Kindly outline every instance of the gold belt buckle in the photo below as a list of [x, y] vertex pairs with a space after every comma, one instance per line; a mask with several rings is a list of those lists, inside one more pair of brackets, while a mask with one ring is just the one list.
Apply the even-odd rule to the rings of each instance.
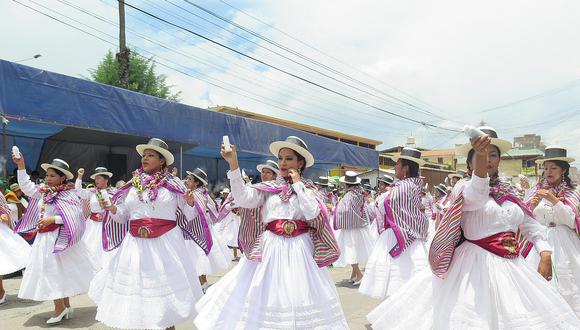
[[286, 221], [283, 225], [283, 230], [286, 235], [291, 236], [293, 235], [291, 234], [295, 231], [296, 227], [296, 223], [293, 221]]
[[138, 230], [139, 236], [142, 238], [148, 238], [150, 233], [150, 231], [147, 227], [143, 226], [140, 226]]

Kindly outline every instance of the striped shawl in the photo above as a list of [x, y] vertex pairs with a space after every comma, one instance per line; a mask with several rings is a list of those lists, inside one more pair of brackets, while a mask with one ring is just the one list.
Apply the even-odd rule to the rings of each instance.
[[[202, 248], [206, 254], [209, 254], [212, 246], [212, 240], [210, 231], [201, 202], [197, 198], [199, 197], [194, 193], [194, 206], [198, 215], [192, 219], [187, 219], [182, 209], [179, 206], [176, 211], [176, 221], [182, 232], [184, 239], [193, 241]], [[130, 222], [120, 223], [114, 221], [110, 213], [107, 210], [104, 215], [103, 226], [103, 250], [110, 251], [118, 247], [125, 237], [129, 229]], [[188, 191], [182, 181], [175, 177], [170, 173], [166, 173], [164, 178], [161, 182], [159, 187], [164, 187], [177, 195], [183, 195]], [[123, 203], [133, 184], [133, 179], [121, 187], [111, 199], [112, 203], [118, 205]]]
[[[85, 230], [85, 219], [78, 196], [70, 190], [66, 190], [54, 193], [49, 198], [45, 198], [45, 202], [53, 205], [57, 214], [61, 217], [63, 224], [59, 226], [57, 238], [54, 245], [53, 253], [61, 253], [81, 240]], [[13, 232], [20, 233], [29, 233], [36, 230], [40, 219], [41, 213], [39, 204], [40, 198], [30, 198], [29, 205], [22, 217], [15, 227]]]
[[364, 191], [361, 187], [355, 186], [347, 191], [334, 208], [334, 230], [343, 229], [351, 229], [364, 227], [370, 223], [368, 215], [365, 211], [366, 203]]
[[[435, 275], [441, 278], [445, 278], [452, 261], [455, 249], [465, 241], [461, 228], [462, 207], [464, 202], [463, 191], [462, 187], [456, 192], [454, 191], [451, 197], [451, 203], [437, 229], [429, 250], [429, 260], [432, 271]], [[517, 204], [525, 214], [535, 219], [531, 209], [518, 198], [515, 188], [506, 181], [498, 180], [490, 180], [490, 196], [500, 205], [507, 201]], [[526, 257], [533, 246], [519, 231], [516, 234], [521, 255]]]
[[389, 252], [392, 257], [397, 257], [409, 246], [417, 239], [426, 240], [428, 231], [428, 221], [422, 209], [422, 179], [418, 178], [409, 178], [396, 181], [391, 187], [390, 192], [384, 200], [385, 216], [385, 228], [390, 226], [394, 233], [397, 241], [395, 245]]
[[[324, 267], [332, 263], [337, 260], [340, 254], [338, 246], [329, 224], [326, 206], [317, 198], [321, 213], [314, 219], [306, 219], [309, 226], [309, 234], [314, 245], [314, 253], [313, 257], [316, 263], [320, 267]], [[238, 239], [240, 247], [249, 260], [261, 261], [262, 255], [262, 244], [263, 234], [266, 229], [262, 217], [262, 207], [253, 209], [240, 209], [241, 222]], [[294, 192], [289, 184], [280, 177], [275, 181], [271, 181], [259, 183], [251, 186], [252, 188], [272, 194], [278, 194], [283, 202], [287, 202]], [[314, 185], [311, 181], [303, 179], [303, 182], [308, 189], [316, 189]]]

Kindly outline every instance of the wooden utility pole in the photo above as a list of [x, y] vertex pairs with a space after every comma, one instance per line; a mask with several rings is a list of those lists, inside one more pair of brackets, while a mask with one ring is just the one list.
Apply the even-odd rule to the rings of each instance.
[[119, 16], [119, 53], [115, 54], [118, 62], [118, 72], [119, 86], [126, 89], [128, 88], [129, 64], [129, 55], [130, 51], [126, 47], [125, 24], [125, 4], [124, 0], [118, 0]]

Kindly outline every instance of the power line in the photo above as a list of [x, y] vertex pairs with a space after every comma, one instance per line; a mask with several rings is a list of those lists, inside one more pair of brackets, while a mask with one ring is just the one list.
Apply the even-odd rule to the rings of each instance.
[[[130, 28], [127, 29], [140, 38], [165, 49], [205, 65], [214, 66], [211, 64], [197, 59], [186, 53], [144, 35]], [[72, 4], [65, 0], [55, 0], [61, 3], [82, 12], [83, 13], [105, 23], [118, 27], [118, 24], [94, 13]], [[282, 110], [309, 118], [314, 119], [348, 128], [359, 128], [362, 130], [368, 129], [368, 127], [362, 128], [362, 127], [350, 125], [346, 126], [341, 122], [329, 120], [325, 117], [318, 117], [305, 115], [302, 113], [294, 112], [285, 108]], [[260, 96], [245, 89], [240, 88], [223, 81], [215, 78], [207, 77], [205, 81], [207, 82], [207, 79], [212, 79], [216, 80], [222, 85], [226, 84], [234, 88], [238, 88], [247, 93], [250, 93], [256, 97], [260, 97]], [[84, 23], [60, 13], [59, 14], [82, 25], [95, 30], [96, 29]], [[237, 78], [251, 84], [256, 82], [244, 78], [240, 76], [234, 75]], [[105, 33], [101, 31], [97, 30], [111, 38], [116, 38], [113, 36]], [[51, 9], [38, 4], [36, 4], [48, 10], [55, 12], [55, 11]], [[152, 52], [147, 51], [154, 56], [160, 57]], [[262, 88], [269, 88], [266, 85], [261, 85]], [[201, 72], [197, 71], [198, 75], [203, 75]], [[277, 105], [278, 108], [285, 105]], [[271, 102], [268, 105], [273, 106]], [[390, 130], [395, 131], [392, 127]], [[175, 64], [177, 63], [173, 62], [171, 63]], [[273, 101], [279, 104], [277, 101]]]
[[[198, 76], [185, 71], [179, 68], [180, 65], [157, 55], [149, 51], [132, 46], [141, 52], [151, 54], [151, 56], [158, 57], [176, 66], [169, 65], [154, 59], [155, 58], [148, 58], [137, 53], [138, 56], [151, 61], [159, 65], [204, 82], [224, 90], [247, 98], [252, 100], [277, 109], [309, 118], [345, 127], [352, 128], [354, 125], [344, 126], [339, 122], [331, 122], [326, 118], [321, 118], [293, 111], [279, 105], [266, 101], [260, 100], [257, 95], [252, 95], [253, 93], [214, 78], [210, 78], [216, 80], [223, 85], [202, 79]], [[15, 2], [34, 11], [72, 28], [96, 38], [111, 45], [116, 47], [116, 43], [112, 42], [83, 29], [66, 22], [51, 15], [43, 12], [16, 0], [12, 0]], [[116, 40], [115, 36], [110, 35], [64, 14], [58, 13], [60, 15], [107, 36], [112, 39]], [[29, 1], [41, 7], [56, 13], [56, 11], [40, 4], [32, 0]], [[239, 89], [248, 94], [241, 93], [235, 89]], [[225, 85], [230, 85], [233, 89], [222, 86]], [[368, 128], [359, 128], [362, 129], [369, 129]]]
[[[434, 116], [441, 119], [445, 118], [426, 110], [420, 108], [408, 102], [397, 97], [384, 92], [366, 83], [339, 71], [320, 62], [298, 52], [256, 32], [218, 14], [208, 9], [189, 0], [182, 0], [185, 2], [212, 16], [217, 18], [247, 33], [296, 56], [313, 64], [342, 77], [355, 82], [372, 90], [409, 106], [417, 111]], [[318, 73], [323, 74], [317, 70], [313, 70]]]
[[323, 51], [318, 48], [295, 37], [272, 24], [268, 23], [261, 19], [231, 4], [224, 0], [219, 0], [224, 4], [233, 9], [238, 11], [268, 27], [277, 31], [283, 35], [325, 56], [339, 63], [384, 85], [402, 94], [423, 104], [441, 111], [445, 112], [440, 109], [434, 107], [430, 104], [414, 96], [391, 85], [381, 80], [376, 77], [371, 75], [348, 63]]
[[521, 103], [527, 102], [538, 98], [542, 98], [550, 95], [559, 93], [568, 89], [577, 87], [578, 83], [580, 83], [580, 78], [560, 87], [545, 91], [544, 92], [527, 97], [514, 101], [498, 106], [481, 110], [480, 113], [486, 113], [494, 111], [515, 105]]
[[330, 88], [290, 72], [277, 66], [271, 64], [228, 46], [184, 27], [178, 25], [126, 2], [125, 5], [146, 15], [156, 19], [174, 27], [181, 29], [209, 42], [216, 44], [239, 55], [253, 60], [256, 62], [307, 83], [334, 94], [341, 96], [345, 98], [370, 107], [377, 110], [391, 115], [395, 117], [422, 125], [450, 131], [457, 132], [458, 130], [442, 127], [401, 115], [374, 105]]
[[[293, 98], [299, 97], [303, 94], [308, 94], [312, 97], [306, 100], [300, 100], [298, 101], [306, 105], [312, 105], [317, 109], [326, 110], [336, 115], [337, 108], [345, 108], [345, 104], [339, 104], [333, 101], [325, 100], [318, 101], [320, 95], [312, 93], [309, 89], [305, 90], [300, 90], [295, 87], [270, 78], [268, 76], [260, 75], [259, 78], [266, 79], [291, 89], [295, 89], [298, 93], [294, 94], [287, 93], [279, 90], [270, 85], [266, 85], [239, 75], [229, 70], [228, 74], [247, 83], [254, 84], [262, 88], [274, 91], [282, 95]], [[210, 63], [181, 53], [183, 51], [177, 51], [182, 55], [204, 65], [226, 71], [226, 68], [215, 63]], [[183, 42], [189, 43], [200, 50], [214, 56], [220, 56], [199, 47], [197, 44], [193, 44], [186, 40], [161, 30], [161, 32], [171, 36]], [[158, 29], [159, 27], [139, 18], [134, 16], [129, 13], [129, 16], [143, 23]], [[67, 5], [74, 7], [78, 10], [90, 15], [93, 14], [86, 10], [67, 3]], [[370, 113], [364, 112], [363, 114], [373, 120], [377, 119], [375, 115]], [[133, 29], [127, 28], [136, 35], [143, 38], [149, 39]], [[388, 128], [392, 130], [398, 128], [381, 123], [381, 127]], [[241, 67], [237, 67], [253, 74], [256, 74], [256, 72], [247, 68]], [[110, 24], [117, 26], [117, 24], [105, 19], [101, 16], [99, 20], [105, 20]], [[309, 101], [309, 99], [317, 100], [319, 104], [315, 104]], [[335, 108], [330, 109], [326, 107], [332, 105], [333, 103]], [[116, 8], [105, 2], [104, 3], [116, 9]], [[150, 41], [153, 43], [157, 44], [157, 41]], [[62, 0], [58, 0], [56, 1], [63, 2]], [[163, 11], [165, 10], [158, 8], [156, 8]]]
[[222, 29], [254, 45], [259, 48], [267, 50], [267, 51], [293, 63], [301, 67], [317, 73], [323, 76], [341, 84], [354, 89], [359, 92], [369, 95], [382, 101], [391, 106], [400, 108], [403, 110], [409, 110], [444, 119], [437, 115], [418, 108], [412, 105], [400, 104], [384, 98], [347, 83], [304, 64], [297, 61], [283, 54], [254, 41], [234, 31], [223, 27], [218, 24], [207, 19], [169, 0], [164, 0], [168, 3], [179, 9], [204, 21], [220, 29]]

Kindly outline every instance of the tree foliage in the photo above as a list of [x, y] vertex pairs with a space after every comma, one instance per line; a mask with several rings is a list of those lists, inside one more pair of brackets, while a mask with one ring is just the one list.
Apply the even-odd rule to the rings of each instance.
[[[131, 50], [129, 60], [129, 80], [128, 89], [138, 92], [174, 101], [179, 101], [181, 92], [171, 93], [172, 86], [166, 85], [166, 76], [162, 74], [156, 74], [155, 69], [155, 64], [152, 58], [146, 58], [139, 55], [134, 51]], [[101, 83], [119, 87], [118, 70], [118, 62], [113, 52], [109, 50], [103, 59], [98, 65], [96, 69], [89, 70], [91, 80]]]

